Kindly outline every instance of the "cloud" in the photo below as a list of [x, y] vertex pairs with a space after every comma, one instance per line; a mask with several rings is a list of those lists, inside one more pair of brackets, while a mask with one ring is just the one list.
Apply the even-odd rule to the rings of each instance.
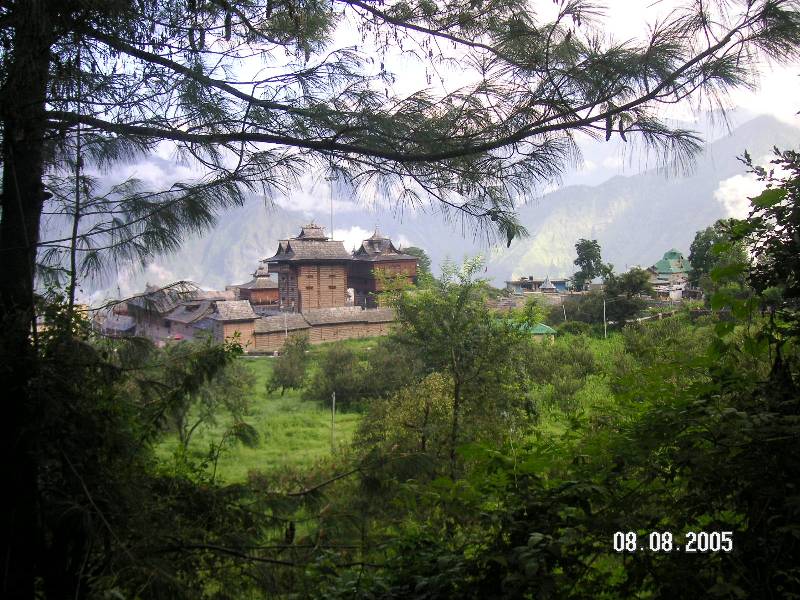
[[724, 206], [727, 216], [741, 219], [748, 216], [750, 208], [750, 203], [749, 198], [756, 196], [764, 189], [764, 183], [757, 180], [753, 174], [748, 174], [742, 175], [740, 174], [721, 181], [714, 193], [714, 198]]
[[348, 229], [334, 229], [333, 236], [334, 239], [343, 241], [345, 248], [349, 251], [353, 250], [359, 247], [364, 239], [366, 239], [373, 233], [358, 226], [353, 226]]
[[395, 240], [393, 237], [393, 241], [396, 247], [401, 248], [399, 247], [405, 248], [410, 247], [415, 245], [411, 240], [404, 235], [400, 234]]

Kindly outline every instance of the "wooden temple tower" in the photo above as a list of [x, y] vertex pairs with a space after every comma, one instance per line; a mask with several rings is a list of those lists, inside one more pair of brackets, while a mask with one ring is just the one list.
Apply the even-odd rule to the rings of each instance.
[[311, 223], [301, 228], [300, 234], [296, 237], [280, 241], [275, 255], [262, 261], [268, 265], [268, 273], [278, 273], [278, 288], [279, 302], [283, 309], [293, 312], [302, 312], [314, 309], [345, 306], [347, 302], [347, 283], [348, 265], [352, 259], [350, 253], [346, 251], [342, 242], [329, 239], [321, 226]]
[[348, 274], [348, 287], [354, 289], [354, 305], [366, 308], [373, 308], [377, 306], [377, 299], [376, 294], [383, 290], [380, 274], [388, 276], [403, 276], [411, 283], [416, 283], [417, 273], [417, 258], [403, 253], [395, 247], [390, 239], [382, 235], [376, 227], [374, 234], [369, 238], [363, 241], [361, 246], [353, 254]]

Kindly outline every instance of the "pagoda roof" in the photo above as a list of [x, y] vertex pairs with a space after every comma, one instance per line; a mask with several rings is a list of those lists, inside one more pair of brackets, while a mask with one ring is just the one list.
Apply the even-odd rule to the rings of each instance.
[[417, 257], [403, 253], [394, 246], [391, 239], [381, 234], [377, 227], [372, 236], [362, 241], [361, 245], [353, 254], [353, 258], [357, 260], [366, 261], [399, 260], [417, 260]]
[[322, 227], [312, 223], [303, 227], [299, 235], [293, 238], [280, 240], [276, 254], [260, 262], [265, 263], [311, 261], [347, 261], [351, 259], [351, 255], [347, 252], [342, 241], [331, 240], [326, 236]]

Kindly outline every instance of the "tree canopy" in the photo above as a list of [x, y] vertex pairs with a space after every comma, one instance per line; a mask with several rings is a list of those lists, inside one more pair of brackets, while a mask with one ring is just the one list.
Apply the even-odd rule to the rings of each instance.
[[601, 249], [597, 240], [590, 240], [581, 238], [575, 245], [577, 256], [573, 262], [580, 270], [573, 275], [573, 287], [578, 290], [583, 290], [586, 285], [598, 276], [607, 276], [612, 270], [611, 266], [607, 265], [602, 262]]

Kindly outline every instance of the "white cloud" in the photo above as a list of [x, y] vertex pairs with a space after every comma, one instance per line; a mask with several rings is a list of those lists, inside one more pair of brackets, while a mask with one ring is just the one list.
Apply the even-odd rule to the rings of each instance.
[[373, 233], [357, 226], [353, 226], [348, 229], [334, 229], [333, 236], [334, 239], [343, 241], [345, 248], [349, 251], [353, 250], [359, 247], [364, 239], [366, 239]]
[[737, 218], [744, 218], [748, 216], [750, 207], [750, 203], [749, 198], [756, 196], [764, 189], [764, 184], [756, 179], [754, 175], [750, 174], [741, 175], [740, 174], [721, 181], [714, 193], [714, 199], [721, 203], [725, 208], [727, 216]]
[[395, 246], [405, 248], [415, 245], [411, 240], [401, 233], [396, 239], [392, 238]]
[[602, 165], [605, 169], [609, 169], [618, 170], [623, 166], [624, 162], [622, 156], [612, 156], [603, 158]]

